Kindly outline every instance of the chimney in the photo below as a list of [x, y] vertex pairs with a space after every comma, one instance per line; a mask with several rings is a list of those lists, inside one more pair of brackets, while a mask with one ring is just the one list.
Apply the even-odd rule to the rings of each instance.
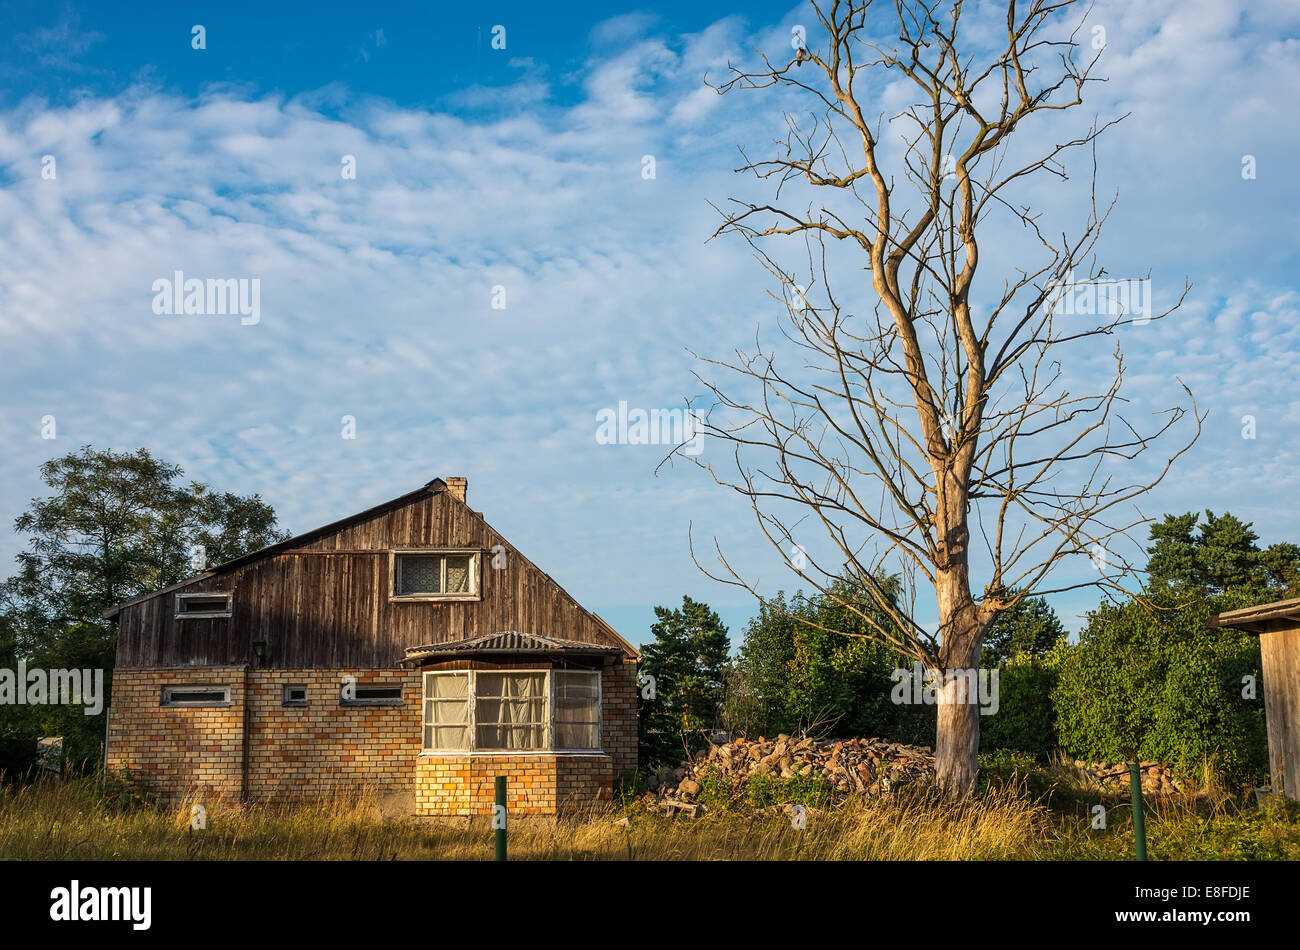
[[467, 478], [461, 477], [448, 477], [444, 479], [447, 486], [449, 493], [463, 503], [466, 502], [467, 488]]

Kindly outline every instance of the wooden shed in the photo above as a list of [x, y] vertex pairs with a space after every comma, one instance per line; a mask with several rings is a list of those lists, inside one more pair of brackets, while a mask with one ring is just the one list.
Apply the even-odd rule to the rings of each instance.
[[1216, 626], [1238, 629], [1259, 635], [1261, 642], [1262, 666], [1272, 787], [1294, 800], [1300, 800], [1300, 597], [1218, 614], [1214, 622]]

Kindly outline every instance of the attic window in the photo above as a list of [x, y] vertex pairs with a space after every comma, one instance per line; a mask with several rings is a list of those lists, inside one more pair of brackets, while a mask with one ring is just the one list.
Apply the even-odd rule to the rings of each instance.
[[231, 617], [233, 594], [229, 592], [205, 592], [203, 593], [184, 593], [176, 595], [176, 618], [208, 618]]
[[390, 554], [391, 600], [438, 600], [479, 599], [480, 552], [463, 550], [413, 549], [394, 551]]
[[180, 707], [225, 706], [230, 704], [230, 686], [196, 685], [168, 686], [162, 689], [161, 706]]

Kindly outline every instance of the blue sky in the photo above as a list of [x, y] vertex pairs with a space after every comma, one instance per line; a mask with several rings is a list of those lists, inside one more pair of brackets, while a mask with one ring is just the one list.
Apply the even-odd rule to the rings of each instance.
[[[605, 407], [675, 407], [701, 392], [687, 348], [723, 356], [775, 321], [762, 271], [739, 242], [707, 241], [718, 220], [709, 205], [754, 187], [733, 174], [739, 145], [760, 149], [781, 131], [782, 100], [713, 94], [701, 81], [756, 53], [785, 54], [793, 25], [814, 22], [805, 7], [785, 4], [499, 5], [462, 11], [430, 4], [320, 6], [8, 3], [0, 16], [0, 380], [0, 513], [10, 523], [41, 490], [37, 466], [86, 442], [119, 450], [143, 445], [218, 488], [263, 494], [293, 531], [307, 530], [441, 476], [467, 475], [471, 505], [583, 602], [638, 642], [648, 635], [651, 605], [677, 603], [684, 592], [715, 605], [738, 633], [754, 607], [742, 593], [704, 579], [690, 560], [686, 532], [718, 540], [765, 591], [799, 585], [757, 535], [746, 509], [690, 465], [655, 472], [664, 447], [597, 444], [595, 415]], [[1085, 102], [1086, 117], [1132, 114], [1099, 145], [1100, 191], [1120, 193], [1102, 248], [1112, 274], [1151, 274], [1157, 305], [1190, 279], [1195, 287], [1178, 315], [1124, 334], [1134, 411], [1166, 406], [1179, 376], [1210, 414], [1202, 437], [1141, 511], [1229, 510], [1253, 522], [1265, 542], [1300, 539], [1296, 442], [1300, 411], [1293, 370], [1300, 351], [1300, 187], [1292, 166], [1300, 148], [1300, 10], [1281, 0], [1097, 2], [1090, 21], [1107, 26], [1102, 85]], [[152, 308], [154, 282], [179, 270], [192, 277], [259, 278], [261, 319], [159, 316]], [[1041, 197], [1064, 229], [1085, 200], [1075, 186]], [[1096, 598], [1085, 591], [1053, 600], [1069, 628]], [[1082, 382], [1106, 370], [1102, 345], [1068, 368]], [[22, 539], [0, 534], [0, 559], [9, 564]], [[192, 25], [205, 26], [206, 50], [191, 49]], [[1243, 415], [1256, 417], [1256, 439], [1241, 438]], [[44, 416], [57, 419], [57, 439], [41, 438]], [[493, 27], [505, 26], [505, 50], [491, 49]], [[356, 439], [341, 438], [343, 416], [356, 419]], [[344, 155], [355, 159], [356, 178], [341, 177]], [[1255, 157], [1256, 177], [1241, 177], [1245, 155]], [[44, 156], [54, 156], [57, 176], [42, 178]], [[973, 22], [996, 11], [975, 3]]]

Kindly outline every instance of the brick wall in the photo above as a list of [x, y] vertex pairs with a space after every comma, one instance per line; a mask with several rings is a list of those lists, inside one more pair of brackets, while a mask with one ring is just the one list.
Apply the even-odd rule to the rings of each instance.
[[[152, 789], [166, 798], [178, 798], [195, 791], [205, 798], [239, 799], [242, 786], [244, 726], [244, 667], [213, 667], [146, 670], [120, 670], [114, 671], [105, 767], [114, 773], [135, 773]], [[222, 707], [165, 707], [160, 704], [163, 687], [179, 685], [217, 685], [230, 687], [230, 704]]]
[[607, 800], [611, 797], [613, 773], [611, 757], [604, 755], [499, 755], [444, 755], [420, 757], [416, 769], [415, 811], [423, 815], [491, 815], [495, 801], [495, 777], [504, 775], [507, 780], [506, 810], [512, 815], [553, 814], [567, 803]]
[[616, 773], [611, 756], [556, 756], [556, 804], [561, 809], [569, 805], [581, 805], [596, 802], [605, 802], [612, 799], [613, 785]]
[[604, 668], [602, 676], [602, 748], [612, 757], [614, 775], [637, 769], [638, 751], [636, 661], [625, 660]]
[[[249, 675], [249, 768], [248, 797], [252, 800], [282, 800], [306, 797], [316, 798], [367, 788], [382, 793], [409, 791], [413, 785], [413, 764], [421, 749], [421, 681], [419, 671], [389, 670], [256, 670]], [[356, 676], [358, 686], [402, 686], [404, 702], [399, 706], [348, 706], [339, 702], [344, 676]], [[306, 707], [284, 706], [283, 691], [286, 686], [306, 686], [308, 701]]]
[[[419, 670], [248, 670], [239, 666], [165, 669], [119, 669], [114, 672], [107, 755], [109, 771], [139, 773], [157, 793], [172, 800], [196, 792], [207, 798], [246, 798], [257, 801], [315, 798], [365, 789], [403, 797], [418, 814], [490, 814], [495, 774], [508, 775], [512, 814], [554, 813], [562, 803], [609, 798], [615, 776], [637, 764], [635, 664], [623, 663], [602, 670], [602, 755], [421, 756], [422, 679]], [[162, 707], [162, 687], [174, 685], [217, 685], [231, 687], [228, 707]], [[349, 706], [340, 703], [340, 689], [345, 675], [357, 676], [358, 685], [402, 686], [401, 706]], [[284, 706], [285, 686], [307, 687], [307, 706]]]

